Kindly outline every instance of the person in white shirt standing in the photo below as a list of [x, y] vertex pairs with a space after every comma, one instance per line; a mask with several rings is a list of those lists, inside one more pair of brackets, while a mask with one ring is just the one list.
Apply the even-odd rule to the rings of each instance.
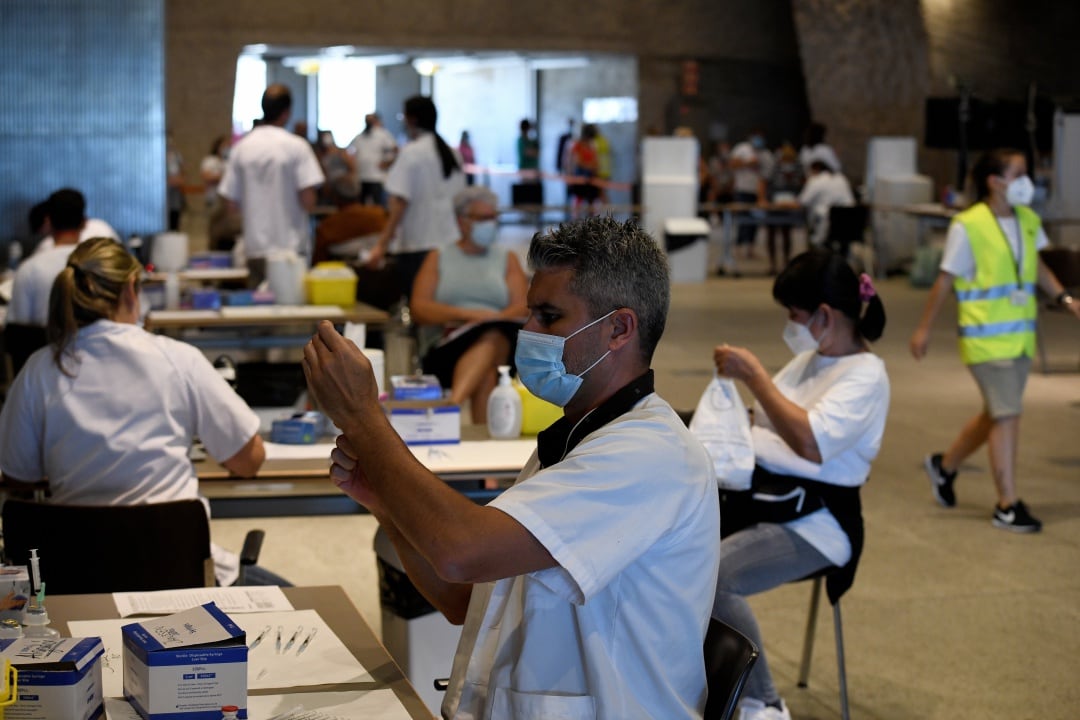
[[378, 269], [389, 251], [393, 256], [400, 289], [404, 298], [410, 298], [414, 279], [429, 251], [459, 241], [460, 233], [453, 206], [453, 198], [466, 186], [460, 157], [436, 131], [437, 111], [432, 99], [422, 96], [413, 96], [406, 100], [404, 106], [405, 127], [410, 139], [391, 168], [386, 181], [386, 190], [390, 197], [388, 221], [366, 261], [368, 268]]
[[378, 113], [371, 113], [365, 116], [365, 129], [355, 137], [347, 147], [347, 151], [356, 158], [357, 168], [357, 176], [360, 186], [360, 202], [387, 206], [384, 187], [388, 170], [396, 159], [398, 150], [397, 143], [393, 136], [383, 125]]
[[[772, 155], [766, 146], [764, 135], [760, 130], [754, 130], [746, 140], [735, 145], [729, 157], [729, 164], [733, 173], [734, 202], [760, 205], [766, 201], [766, 178], [771, 175], [774, 161]], [[739, 223], [736, 246], [745, 248], [745, 258], [752, 258], [758, 227], [757, 223]]]
[[321, 166], [308, 142], [284, 129], [291, 116], [291, 93], [285, 85], [275, 84], [268, 87], [262, 97], [263, 121], [233, 148], [218, 190], [223, 197], [240, 207], [243, 218], [244, 251], [249, 269], [249, 285], [258, 285], [265, 277], [267, 256], [276, 251], [291, 251], [307, 257], [310, 253], [310, 211], [316, 206], [316, 190], [325, 180]]
[[810, 164], [810, 174], [798, 198], [800, 204], [807, 208], [810, 244], [820, 246], [826, 239], [829, 229], [829, 209], [835, 206], [850, 207], [855, 206], [855, 199], [849, 182], [842, 174], [832, 171], [824, 161], [816, 160]]
[[392, 541], [411, 581], [451, 622], [464, 623], [442, 712], [443, 718], [508, 720], [523, 718], [662, 718], [669, 720], [701, 718], [707, 696], [703, 646], [717, 576], [720, 535], [718, 494], [707, 454], [667, 402], [654, 393], [651, 359], [664, 330], [670, 295], [669, 274], [663, 250], [635, 224], [597, 216], [534, 236], [528, 254], [534, 273], [527, 302], [531, 316], [519, 334], [515, 360], [519, 376], [532, 393], [565, 409], [565, 415], [538, 436], [538, 446], [514, 485], [485, 507], [475, 505], [423, 467], [394, 431], [378, 403], [376, 379], [364, 354], [325, 322], [304, 351], [304, 368], [312, 394], [343, 433], [332, 456], [331, 478], [351, 497], [368, 507]]

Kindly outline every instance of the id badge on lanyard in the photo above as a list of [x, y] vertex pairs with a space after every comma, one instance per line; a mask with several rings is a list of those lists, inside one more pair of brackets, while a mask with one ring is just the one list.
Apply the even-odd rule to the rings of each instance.
[[1019, 287], [1012, 290], [1010, 294], [1010, 299], [1013, 305], [1018, 307], [1022, 307], [1027, 305], [1030, 297], [1029, 293], [1022, 288]]

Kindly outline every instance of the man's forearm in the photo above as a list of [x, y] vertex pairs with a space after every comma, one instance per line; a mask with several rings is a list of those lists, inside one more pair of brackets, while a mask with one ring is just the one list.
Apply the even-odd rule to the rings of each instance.
[[454, 625], [463, 623], [473, 587], [469, 584], [451, 583], [440, 578], [431, 565], [408, 541], [390, 519], [381, 513], [377, 513], [376, 518], [394, 546], [406, 574], [424, 597]]

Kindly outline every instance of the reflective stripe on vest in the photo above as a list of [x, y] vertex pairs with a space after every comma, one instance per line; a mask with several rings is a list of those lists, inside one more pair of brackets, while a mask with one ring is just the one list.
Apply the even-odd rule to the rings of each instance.
[[[998, 220], [985, 203], [978, 203], [955, 217], [963, 225], [968, 237], [976, 267], [974, 279], [970, 281], [958, 277], [953, 281], [958, 303], [960, 353], [965, 364], [972, 364], [1033, 355], [1035, 348], [1035, 324], [1037, 309], [1035, 294], [1038, 259], [1036, 244], [1040, 223], [1038, 216], [1027, 207], [1015, 207], [1022, 245], [1021, 279], [1016, 276], [1017, 267], [1010, 245]], [[1026, 302], [1020, 306], [1013, 303], [1014, 294], [1019, 290], [1026, 292]], [[1006, 218], [1003, 222], [1014, 222], [1013, 218]]]

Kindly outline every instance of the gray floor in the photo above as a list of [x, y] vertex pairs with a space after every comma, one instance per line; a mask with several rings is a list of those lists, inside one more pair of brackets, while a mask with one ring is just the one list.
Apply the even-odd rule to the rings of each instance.
[[[947, 511], [934, 503], [920, 465], [924, 453], [944, 447], [979, 403], [975, 387], [958, 359], [952, 332], [953, 307], [948, 305], [934, 332], [929, 358], [918, 364], [907, 354], [907, 341], [926, 296], [898, 277], [878, 284], [890, 317], [886, 333], [875, 349], [888, 361], [893, 396], [885, 443], [864, 493], [867, 546], [854, 588], [843, 600], [849, 690], [855, 718], [1072, 718], [1080, 701], [1080, 552], [1080, 325], [1059, 313], [1044, 314], [1043, 325], [1053, 373], [1033, 373], [1028, 386], [1019, 465], [1021, 496], [1046, 525], [1041, 535], [1019, 536], [992, 528], [988, 520], [995, 500], [984, 451], [968, 460], [958, 482], [959, 506]], [[692, 408], [710, 376], [712, 347], [721, 342], [748, 346], [771, 368], [779, 368], [790, 355], [780, 339], [785, 313], [773, 304], [760, 260], [740, 280], [711, 278], [704, 284], [676, 286], [669, 325], [654, 362], [658, 391], [678, 408]], [[374, 522], [367, 516], [212, 521], [216, 541], [235, 548], [248, 528], [259, 525], [268, 531], [261, 561], [298, 584], [341, 584], [371, 624], [379, 631], [378, 590], [372, 547]], [[753, 599], [779, 687], [797, 720], [839, 717], [831, 615], [823, 612], [809, 689], [797, 689], [796, 676], [810, 585], [803, 583], [782, 588]]]

